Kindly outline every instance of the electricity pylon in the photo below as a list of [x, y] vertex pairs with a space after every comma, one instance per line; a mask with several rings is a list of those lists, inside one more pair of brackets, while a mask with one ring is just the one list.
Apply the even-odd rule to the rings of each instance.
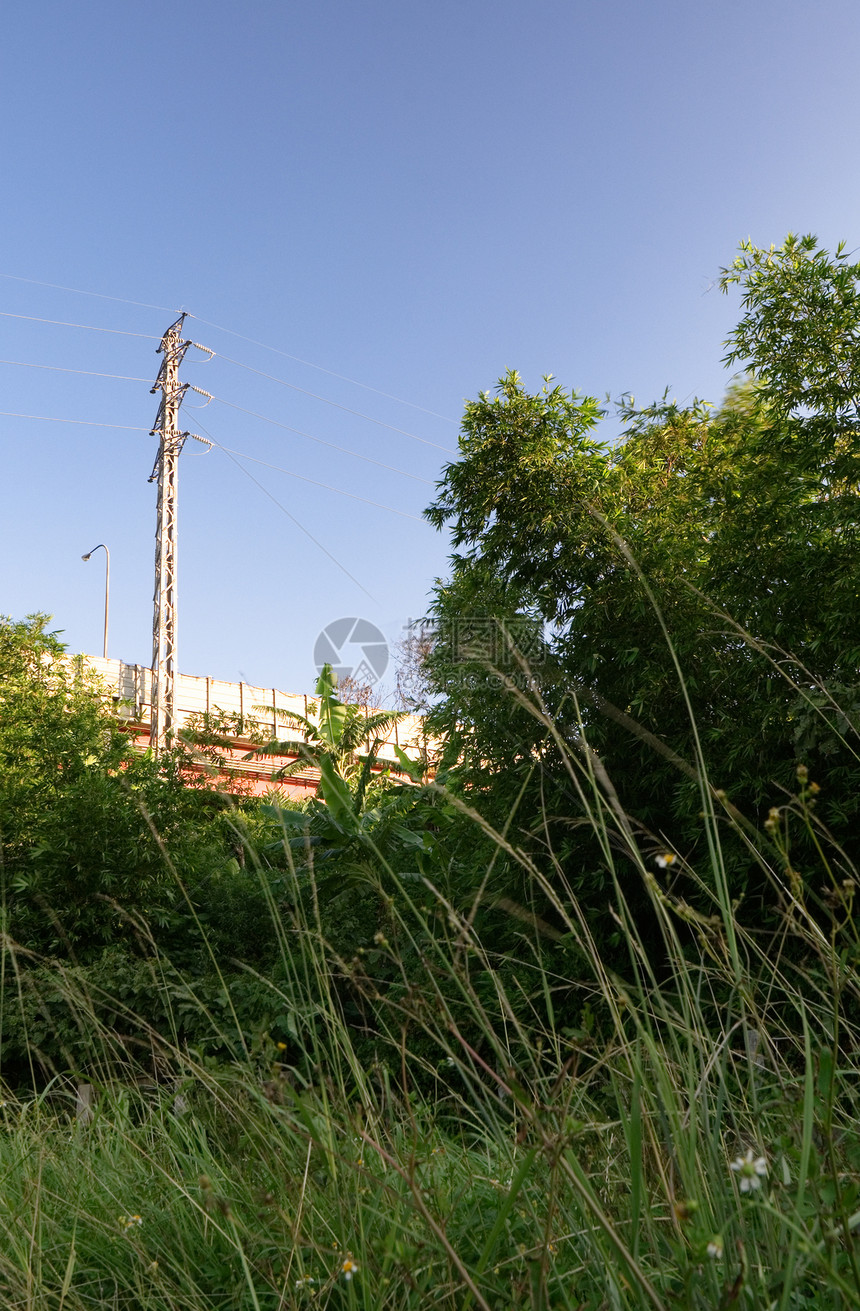
[[182, 339], [184, 312], [165, 332], [157, 351], [164, 356], [152, 393], [162, 391], [155, 424], [150, 434], [159, 437], [159, 450], [149, 481], [158, 484], [153, 629], [152, 690], [150, 743], [156, 755], [170, 742], [175, 726], [176, 631], [177, 625], [177, 468], [179, 455], [189, 433], [179, 431], [179, 409], [189, 384], [179, 382], [179, 367], [192, 341]]

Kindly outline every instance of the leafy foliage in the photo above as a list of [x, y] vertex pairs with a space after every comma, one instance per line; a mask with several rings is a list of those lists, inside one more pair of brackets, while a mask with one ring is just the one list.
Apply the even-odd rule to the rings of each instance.
[[860, 262], [852, 262], [842, 242], [833, 255], [819, 247], [816, 237], [788, 235], [781, 247], [758, 248], [748, 241], [742, 242], [733, 264], [721, 271], [720, 286], [724, 292], [736, 285], [741, 288], [744, 315], [729, 337], [725, 364], [748, 363], [759, 386], [765, 390], [772, 405], [785, 415], [817, 415], [829, 420], [854, 420], [860, 417]]
[[[649, 850], [703, 851], [700, 779], [703, 769], [741, 811], [760, 816], [777, 789], [791, 786], [802, 740], [822, 790], [824, 813], [846, 850], [856, 855], [857, 759], [850, 737], [817, 752], [815, 734], [797, 732], [832, 688], [856, 687], [860, 647], [857, 622], [860, 581], [853, 359], [860, 300], [857, 268], [816, 249], [813, 239], [789, 240], [778, 253], [745, 248], [723, 282], [741, 281], [746, 315], [731, 341], [730, 359], [749, 358], [757, 371], [750, 382], [734, 385], [719, 410], [699, 402], [685, 408], [665, 399], [642, 410], [622, 401], [623, 438], [612, 447], [597, 440], [598, 402], [549, 385], [531, 396], [513, 372], [465, 408], [460, 459], [447, 467], [428, 516], [438, 527], [449, 525], [455, 548], [452, 578], [437, 587], [432, 609], [440, 639], [430, 661], [443, 699], [433, 714], [438, 726], [457, 738], [464, 751], [464, 783], [495, 823], [577, 871], [578, 889], [591, 904], [605, 876], [605, 854], [596, 849], [577, 789], [547, 728], [547, 717], [568, 742], [586, 737]], [[727, 845], [734, 890], [760, 901], [766, 893], [742, 846]], [[485, 627], [499, 635], [490, 654], [463, 643], [461, 634]], [[596, 767], [587, 750], [582, 768]]]
[[185, 837], [192, 802], [175, 773], [161, 771], [152, 759], [135, 754], [105, 705], [99, 682], [78, 662], [69, 660], [56, 634], [48, 632], [46, 616], [31, 616], [26, 622], [0, 621], [0, 835], [6, 928], [21, 944], [39, 949], [84, 952], [129, 931], [134, 917], [168, 907], [176, 893], [164, 856], [164, 844], [189, 852]]
[[[79, 973], [79, 985], [126, 1033], [135, 1014], [133, 1043], [144, 1043], [147, 1024], [162, 1031], [171, 1013], [169, 992], [174, 991], [174, 1015], [182, 1013], [183, 973], [211, 1000], [215, 1015], [229, 998], [227, 979], [216, 963], [221, 957], [237, 997], [248, 991], [229, 962], [239, 956], [252, 968], [270, 967], [278, 942], [270, 912], [279, 887], [277, 869], [264, 881], [244, 868], [247, 849], [252, 849], [255, 807], [247, 819], [227, 808], [230, 798], [189, 787], [182, 753], [168, 754], [159, 761], [133, 750], [110, 711], [102, 687], [81, 662], [68, 658], [57, 635], [48, 631], [45, 615], [0, 623], [0, 840], [3, 930], [13, 955], [22, 1001], [4, 1024], [3, 1053], [7, 1072], [32, 1052], [45, 1070], [73, 1063], [82, 1039], [79, 1027], [62, 1019], [63, 978]], [[217, 1044], [217, 1026], [206, 1020], [201, 1033], [201, 1006], [194, 1000], [185, 1033]], [[166, 973], [158, 955], [167, 950], [174, 966]]]
[[[322, 771], [321, 795], [325, 796], [327, 788], [334, 796], [339, 790], [332, 780], [336, 777], [346, 782], [357, 779], [359, 796], [363, 794], [381, 746], [390, 730], [403, 716], [401, 712], [378, 711], [370, 715], [360, 703], [345, 703], [337, 697], [337, 677], [327, 663], [320, 672], [315, 691], [319, 701], [309, 707], [309, 717], [279, 706], [273, 712], [280, 720], [302, 733], [301, 739], [271, 740], [253, 753], [257, 755], [295, 755], [298, 759], [278, 772], [276, 779], [284, 779], [311, 766]], [[269, 707], [260, 707], [260, 711], [272, 712]]]
[[236, 754], [239, 743], [253, 742], [262, 745], [269, 740], [259, 721], [251, 716], [215, 709], [190, 715], [178, 734], [174, 750], [175, 763], [188, 786], [208, 788], [238, 796], [251, 794], [251, 783], [236, 766]]

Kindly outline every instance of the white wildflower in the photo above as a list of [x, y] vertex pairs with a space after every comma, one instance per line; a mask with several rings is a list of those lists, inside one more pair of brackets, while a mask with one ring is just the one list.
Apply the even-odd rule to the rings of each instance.
[[730, 1164], [731, 1170], [739, 1175], [739, 1188], [742, 1193], [755, 1191], [761, 1187], [763, 1178], [767, 1177], [768, 1169], [766, 1159], [762, 1156], [756, 1157], [753, 1149], [749, 1148], [744, 1156], [738, 1158]]

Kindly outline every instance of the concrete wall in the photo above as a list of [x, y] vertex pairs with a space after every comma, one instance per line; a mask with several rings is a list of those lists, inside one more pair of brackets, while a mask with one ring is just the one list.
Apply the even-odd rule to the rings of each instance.
[[[275, 709], [291, 711], [313, 719], [314, 697], [306, 694], [286, 693], [277, 689], [180, 674], [175, 679], [177, 727], [184, 727], [192, 715], [219, 711], [254, 718], [267, 731], [280, 738], [302, 736], [275, 717]], [[144, 749], [148, 745], [153, 675], [148, 667], [92, 656], [84, 656], [86, 663], [103, 680], [106, 696], [114, 703], [119, 719], [125, 721], [137, 744]], [[230, 752], [230, 772], [243, 782], [245, 791], [260, 795], [273, 786], [272, 776], [294, 757], [243, 760], [252, 744], [238, 741], [235, 750]], [[396, 762], [395, 745], [415, 760], [428, 745], [422, 719], [411, 714], [396, 724], [377, 755], [381, 763]], [[305, 795], [315, 790], [319, 780], [318, 771], [308, 768], [279, 785], [287, 794]]]

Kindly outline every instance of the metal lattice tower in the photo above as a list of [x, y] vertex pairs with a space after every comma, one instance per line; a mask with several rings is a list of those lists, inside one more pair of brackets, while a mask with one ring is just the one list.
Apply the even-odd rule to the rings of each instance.
[[149, 482], [158, 481], [153, 628], [152, 695], [150, 742], [155, 753], [161, 752], [171, 739], [175, 722], [176, 635], [177, 621], [177, 468], [179, 456], [188, 434], [179, 430], [179, 410], [188, 385], [179, 383], [179, 367], [191, 342], [182, 339], [181, 332], [186, 314], [182, 314], [166, 331], [157, 350], [164, 358], [151, 393], [162, 392], [158, 412], [151, 435], [159, 437], [159, 450]]

